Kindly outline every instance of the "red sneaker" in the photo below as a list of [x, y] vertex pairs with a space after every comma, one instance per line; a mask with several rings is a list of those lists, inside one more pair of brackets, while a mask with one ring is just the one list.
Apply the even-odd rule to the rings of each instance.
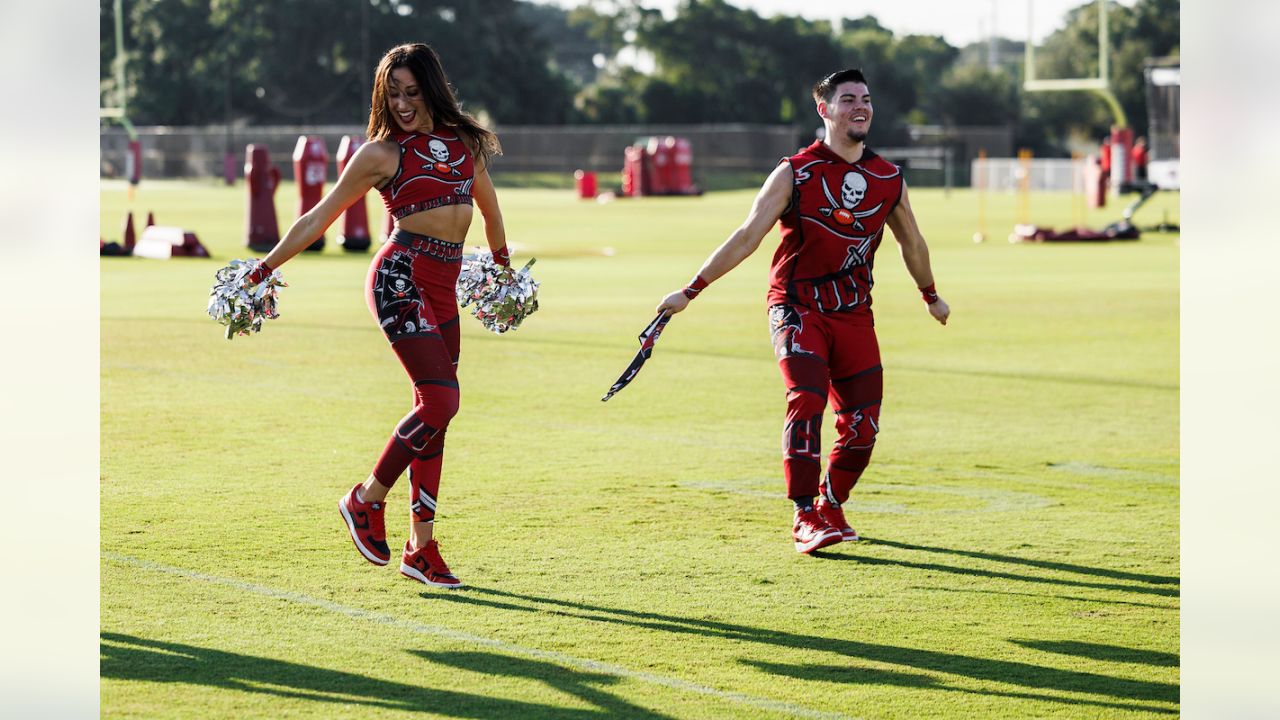
[[460, 580], [451, 573], [440, 553], [437, 541], [432, 538], [427, 544], [415, 551], [407, 541], [399, 571], [407, 577], [432, 586], [455, 589], [463, 586]]
[[796, 551], [804, 554], [842, 541], [842, 533], [838, 529], [828, 526], [815, 509], [807, 512], [796, 510], [793, 529], [793, 536]]
[[842, 540], [846, 542], [858, 541], [860, 539], [858, 533], [848, 523], [840, 505], [830, 503], [826, 498], [820, 496], [815, 505], [815, 510], [826, 524], [840, 531], [842, 535]]
[[377, 502], [361, 502], [357, 499], [356, 492], [362, 485], [358, 483], [349, 493], [339, 500], [338, 507], [356, 547], [363, 557], [373, 564], [381, 566], [388, 564], [390, 558], [389, 549], [386, 543], [383, 503]]

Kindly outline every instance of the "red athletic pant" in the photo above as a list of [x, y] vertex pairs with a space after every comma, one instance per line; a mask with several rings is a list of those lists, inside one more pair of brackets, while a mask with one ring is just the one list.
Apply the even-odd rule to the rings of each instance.
[[411, 485], [411, 508], [416, 521], [431, 522], [435, 515], [447, 426], [460, 405], [456, 369], [459, 353], [459, 319], [454, 288], [460, 268], [461, 245], [398, 230], [373, 258], [366, 286], [368, 305], [413, 384], [413, 407], [395, 428], [372, 472], [379, 483], [390, 488], [408, 467]]
[[[881, 359], [874, 327], [854, 325], [838, 315], [826, 315], [795, 305], [774, 305], [769, 311], [772, 339], [787, 393], [787, 413], [782, 438], [783, 462], [788, 498], [808, 497], [823, 494], [836, 503], [845, 502], [869, 462], [878, 430], [883, 387]], [[836, 416], [837, 437], [829, 457], [826, 480], [820, 483], [821, 430], [823, 415], [828, 399]]]

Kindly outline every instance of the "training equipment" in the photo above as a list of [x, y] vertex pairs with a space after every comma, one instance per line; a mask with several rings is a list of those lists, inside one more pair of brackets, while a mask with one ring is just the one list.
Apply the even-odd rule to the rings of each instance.
[[400, 567], [401, 574], [428, 585], [452, 589], [462, 588], [463, 584], [450, 570], [440, 554], [437, 540], [432, 539], [421, 548], [415, 551], [406, 543]]
[[471, 314], [479, 320], [486, 328], [497, 334], [518, 328], [525, 318], [537, 311], [538, 307], [537, 295], [540, 284], [530, 276], [529, 269], [537, 259], [532, 257], [520, 270], [513, 273], [509, 267], [495, 261], [492, 253], [482, 253], [471, 257], [464, 263], [457, 280], [456, 293], [458, 304], [464, 308], [474, 304]]
[[126, 216], [122, 239], [123, 244], [115, 242], [105, 242], [100, 237], [100, 256], [132, 256], [136, 245], [136, 235], [131, 211]]
[[[302, 135], [298, 138], [293, 155], [294, 178], [299, 191], [298, 217], [300, 217], [319, 203], [323, 195], [323, 189], [327, 174], [328, 152], [322, 137]], [[303, 250], [309, 252], [318, 252], [324, 249], [325, 239], [323, 233]]]
[[833, 504], [821, 495], [815, 505], [815, 510], [824, 522], [829, 526], [841, 532], [842, 541], [847, 542], [858, 541], [860, 538], [856, 531], [850, 526], [846, 519], [841, 506]]
[[[338, 238], [338, 243], [346, 252], [366, 252], [371, 244], [369, 225], [365, 197], [361, 196], [344, 211], [341, 218], [343, 231]], [[364, 141], [362, 135], [345, 135], [338, 145], [337, 164], [339, 176], [344, 172], [347, 165]]]
[[580, 169], [575, 171], [574, 175], [575, 181], [575, 189], [579, 198], [584, 199], [594, 199], [597, 195], [597, 182], [596, 173], [589, 171], [585, 171]]
[[226, 327], [226, 338], [230, 341], [236, 334], [245, 335], [260, 331], [264, 320], [277, 318], [278, 288], [286, 287], [279, 270], [272, 271], [262, 282], [250, 283], [248, 279], [260, 263], [257, 259], [234, 260], [227, 266], [217, 271], [210, 295], [207, 312], [215, 320]]
[[1146, 179], [1163, 189], [1178, 189], [1180, 185], [1179, 173], [1180, 155], [1180, 67], [1175, 59], [1166, 59], [1144, 69], [1148, 120], [1148, 135], [1150, 142], [1150, 154]]
[[390, 558], [389, 549], [385, 541], [384, 503], [374, 502], [360, 502], [357, 497], [357, 492], [362, 485], [358, 484], [338, 501], [338, 508], [356, 548], [365, 559], [374, 564], [380, 566], [388, 564]]
[[692, 182], [692, 145], [687, 139], [668, 136], [660, 138], [655, 136], [639, 140], [633, 145], [624, 149], [624, 168], [622, 172], [622, 187], [624, 195], [636, 197], [654, 195], [701, 195], [702, 191]]
[[797, 552], [806, 554], [818, 549], [841, 542], [843, 537], [841, 531], [828, 525], [814, 508], [806, 512], [797, 509], [794, 517], [793, 530], [793, 538]]
[[601, 401], [608, 401], [611, 397], [629, 384], [638, 373], [645, 362], [651, 355], [654, 347], [662, 331], [672, 316], [665, 313], [659, 313], [638, 336], [640, 344], [640, 349], [629, 365], [601, 399]]
[[[180, 227], [151, 225], [146, 227], [130, 254], [139, 257], [155, 259], [167, 259], [171, 257], [210, 257], [208, 251], [200, 242], [195, 233]], [[126, 237], [126, 249], [129, 243]]]
[[251, 144], [246, 147], [245, 175], [248, 192], [247, 247], [257, 252], [265, 253], [273, 249], [280, 239], [274, 201], [274, 195], [279, 183], [280, 174], [278, 169], [270, 160], [268, 146]]

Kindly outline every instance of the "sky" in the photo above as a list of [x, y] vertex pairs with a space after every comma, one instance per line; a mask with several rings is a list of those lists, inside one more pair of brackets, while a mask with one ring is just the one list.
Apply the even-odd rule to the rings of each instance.
[[[729, 0], [730, 4], [751, 9], [764, 16], [779, 14], [799, 15], [816, 20], [833, 20], [840, 17], [852, 19], [870, 14], [897, 35], [914, 34], [941, 35], [953, 46], [960, 47], [988, 38], [993, 24], [999, 36], [1019, 40], [1026, 39], [1028, 32], [1028, 10], [1031, 0]], [[1068, 11], [1092, 0], [1034, 0], [1031, 30], [1038, 42], [1063, 24], [1063, 19]], [[670, 15], [680, 0], [641, 0], [645, 7], [660, 9]], [[534, 0], [539, 2], [567, 7], [582, 4], [582, 0]], [[1133, 6], [1136, 0], [1119, 0], [1124, 6]]]

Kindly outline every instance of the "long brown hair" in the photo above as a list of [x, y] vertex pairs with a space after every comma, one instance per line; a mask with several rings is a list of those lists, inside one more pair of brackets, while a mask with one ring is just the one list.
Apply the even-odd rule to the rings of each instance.
[[490, 157], [501, 154], [501, 147], [496, 135], [482, 125], [469, 113], [462, 111], [436, 52], [428, 45], [421, 43], [411, 43], [392, 47], [382, 58], [375, 72], [369, 121], [366, 134], [369, 141], [385, 140], [398, 129], [388, 105], [388, 88], [393, 70], [402, 67], [409, 69], [423, 92], [426, 105], [432, 115], [433, 125], [443, 125], [453, 128], [463, 135], [479, 161], [486, 165]]

